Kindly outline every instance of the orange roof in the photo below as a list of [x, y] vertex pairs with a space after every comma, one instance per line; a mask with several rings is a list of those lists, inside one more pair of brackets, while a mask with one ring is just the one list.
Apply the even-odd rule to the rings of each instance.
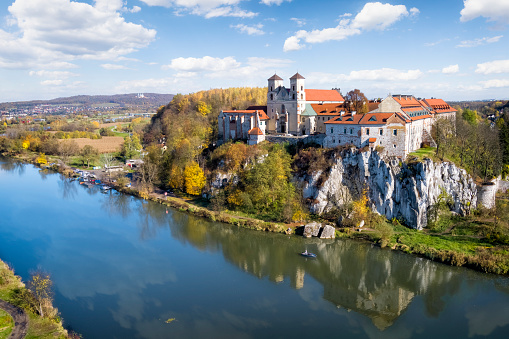
[[376, 124], [380, 125], [386, 123], [387, 119], [394, 115], [394, 113], [367, 113], [363, 115], [362, 116], [362, 120], [358, 123], [361, 124]]
[[247, 114], [253, 114], [257, 112], [260, 118], [260, 120], [271, 120], [263, 110], [223, 110], [223, 113], [228, 113]]
[[249, 135], [263, 135], [263, 133], [259, 127], [255, 127], [251, 129], [248, 132]]
[[376, 138], [370, 138], [368, 139], [369, 143], [375, 143], [376, 142]]
[[311, 104], [311, 105], [313, 109], [317, 114], [318, 115], [339, 115], [341, 111], [348, 113], [349, 111], [343, 104], [331, 103], [327, 104]]
[[325, 101], [340, 102], [344, 102], [344, 98], [342, 96], [338, 91], [334, 90], [327, 90], [311, 89], [307, 89], [305, 90], [306, 96], [306, 101]]
[[424, 102], [430, 107], [438, 113], [449, 112], [456, 112], [457, 110], [453, 108], [443, 100], [441, 99], [424, 99]]
[[393, 95], [393, 97], [402, 107], [421, 106], [421, 105], [415, 98], [415, 97], [408, 95]]
[[430, 115], [426, 114], [428, 115], [423, 115], [412, 117], [409, 118], [413, 121], [418, 120], [420, 120], [425, 118], [429, 118], [432, 116]]
[[336, 117], [324, 123], [327, 124], [344, 124], [346, 125], [359, 124], [359, 121], [362, 119], [363, 115], [355, 115], [353, 117], [350, 113], [349, 115], [339, 116]]

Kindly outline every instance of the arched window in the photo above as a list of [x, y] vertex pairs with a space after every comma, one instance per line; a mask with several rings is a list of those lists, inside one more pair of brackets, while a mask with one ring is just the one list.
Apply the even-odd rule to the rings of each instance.
[[270, 94], [270, 100], [273, 100], [273, 94]]
[[303, 99], [303, 94], [301, 94], [301, 99]]

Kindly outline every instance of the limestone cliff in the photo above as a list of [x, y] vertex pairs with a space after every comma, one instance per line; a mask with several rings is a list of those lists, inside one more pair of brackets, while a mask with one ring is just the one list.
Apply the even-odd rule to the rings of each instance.
[[477, 204], [478, 189], [472, 178], [465, 171], [448, 162], [436, 163], [428, 159], [421, 162], [409, 164], [403, 163], [393, 158], [387, 158], [374, 151], [361, 152], [354, 149], [348, 149], [335, 157], [332, 167], [325, 173], [318, 172], [296, 179], [304, 181], [303, 195], [310, 203], [311, 213], [321, 214], [343, 205], [359, 197], [363, 189], [367, 189], [372, 209], [390, 219], [394, 218], [403, 219], [407, 225], [417, 229], [426, 227], [429, 208], [436, 202], [438, 197], [444, 190], [453, 200], [452, 211], [463, 215]]

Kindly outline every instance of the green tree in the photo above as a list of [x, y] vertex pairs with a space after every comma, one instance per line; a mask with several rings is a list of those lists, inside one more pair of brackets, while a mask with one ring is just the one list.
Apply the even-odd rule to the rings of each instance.
[[99, 155], [99, 151], [95, 148], [94, 147], [89, 145], [85, 145], [81, 150], [80, 152], [80, 156], [83, 163], [83, 164], [87, 163], [87, 167], [90, 167], [90, 162], [95, 160], [97, 159]]
[[462, 118], [472, 125], [476, 125], [478, 121], [478, 116], [476, 111], [467, 108], [465, 109], [464, 109], [462, 114]]
[[125, 137], [124, 139], [124, 143], [122, 146], [121, 154], [125, 159], [129, 159], [135, 156], [142, 148], [139, 137], [136, 133], [133, 134]]

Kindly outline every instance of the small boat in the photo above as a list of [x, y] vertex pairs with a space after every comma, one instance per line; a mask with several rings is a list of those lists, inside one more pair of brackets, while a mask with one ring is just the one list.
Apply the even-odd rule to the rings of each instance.
[[307, 250], [305, 251], [300, 253], [301, 255], [305, 257], [316, 258], [317, 255], [313, 253], [309, 252]]
[[112, 188], [106, 185], [102, 185], [104, 186], [101, 186], [101, 189], [105, 191], [110, 189]]

